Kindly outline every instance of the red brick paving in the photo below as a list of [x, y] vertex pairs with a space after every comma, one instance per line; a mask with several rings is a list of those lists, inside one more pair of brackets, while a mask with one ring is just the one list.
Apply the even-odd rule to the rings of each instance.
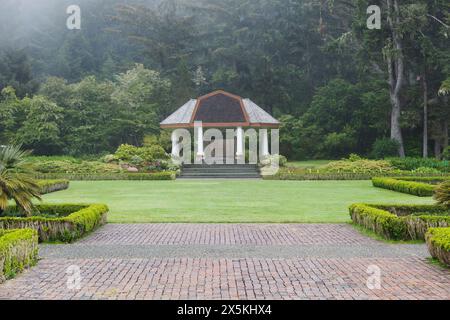
[[170, 224], [111, 224], [107, 225], [90, 237], [78, 242], [84, 244], [157, 245], [172, 245], [195, 244], [218, 245], [270, 245], [333, 244], [355, 244], [374, 243], [375, 241], [356, 232], [352, 227], [341, 224], [196, 224], [176, 223]]
[[[239, 259], [178, 258], [173, 259], [112, 259], [70, 260], [58, 259], [41, 261], [37, 266], [16, 279], [8, 281], [0, 287], [0, 298], [7, 299], [202, 299], [450, 299], [450, 279], [448, 271], [434, 267], [417, 258], [395, 259]], [[66, 269], [71, 265], [78, 265], [81, 269], [81, 290], [69, 290], [66, 285], [67, 279]], [[369, 290], [366, 285], [368, 265], [378, 265], [381, 269], [381, 289]]]
[[[76, 259], [46, 258], [40, 261], [37, 266], [0, 286], [0, 299], [450, 299], [450, 271], [430, 264], [422, 257], [412, 255], [400, 258], [364, 258], [360, 257], [344, 258], [261, 258], [251, 257], [251, 252], [246, 252], [246, 258], [196, 258], [188, 257], [132, 259], [119, 258], [115, 259]], [[347, 225], [259, 225], [219, 225], [162, 225], [109, 225], [82, 241], [82, 245], [127, 244], [250, 244], [304, 244], [323, 245], [340, 243], [344, 246], [363, 245], [375, 241], [362, 236]], [[72, 264], [81, 267], [81, 290], [68, 289], [66, 269]], [[366, 284], [368, 276], [367, 267], [376, 264], [381, 270], [381, 289], [369, 289]]]

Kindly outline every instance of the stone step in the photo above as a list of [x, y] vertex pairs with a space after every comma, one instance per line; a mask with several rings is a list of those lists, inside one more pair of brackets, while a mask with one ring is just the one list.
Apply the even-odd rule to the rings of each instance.
[[184, 164], [182, 169], [204, 169], [215, 168], [236, 169], [250, 169], [254, 168], [256, 169], [259, 167], [255, 164], [215, 164], [211, 165], [205, 164]]
[[223, 173], [244, 172], [248, 172], [257, 173], [259, 172], [258, 168], [216, 168], [212, 167], [214, 168], [184, 168], [183, 167], [182, 172], [187, 173], [206, 172], [210, 173], [214, 172]]
[[216, 164], [212, 165], [202, 164], [188, 164], [183, 166], [179, 178], [194, 179], [210, 179], [214, 178], [225, 179], [231, 178], [235, 179], [246, 178], [256, 179], [260, 178], [260, 175], [258, 166], [253, 164]]
[[250, 175], [251, 174], [243, 175], [228, 174], [226, 175], [206, 175], [208, 174], [200, 175], [185, 175], [181, 174], [177, 179], [261, 179], [260, 175], [256, 174]]

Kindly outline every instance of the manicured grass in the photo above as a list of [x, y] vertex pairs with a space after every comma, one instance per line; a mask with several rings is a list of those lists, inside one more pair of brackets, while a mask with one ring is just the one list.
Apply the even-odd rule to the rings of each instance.
[[327, 164], [333, 160], [306, 160], [304, 161], [288, 161], [286, 166], [288, 167], [299, 168], [315, 168], [323, 166]]
[[356, 202], [371, 203], [432, 203], [432, 198], [419, 198], [409, 195], [373, 187], [370, 181], [275, 181], [253, 180], [204, 180], [200, 181], [180, 180], [176, 181], [71, 181], [69, 189], [44, 196], [45, 202], [71, 202], [106, 203], [110, 209], [108, 216], [108, 222], [346, 222], [350, 221], [348, 210], [349, 205]]

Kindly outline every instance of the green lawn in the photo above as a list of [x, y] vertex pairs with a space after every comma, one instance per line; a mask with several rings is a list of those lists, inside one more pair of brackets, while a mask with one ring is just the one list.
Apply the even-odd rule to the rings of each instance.
[[69, 189], [43, 196], [46, 202], [91, 202], [105, 203], [110, 207], [109, 222], [344, 222], [349, 221], [347, 206], [355, 202], [414, 203], [432, 203], [432, 198], [423, 198], [372, 187], [370, 181], [291, 181], [231, 180], [199, 181], [180, 180], [176, 181], [72, 181]]

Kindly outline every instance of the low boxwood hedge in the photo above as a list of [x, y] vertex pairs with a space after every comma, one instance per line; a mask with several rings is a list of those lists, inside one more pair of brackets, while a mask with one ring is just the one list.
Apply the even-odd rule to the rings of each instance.
[[49, 173], [35, 174], [35, 178], [40, 179], [68, 179], [72, 181], [88, 181], [111, 180], [175, 180], [176, 176], [176, 172], [172, 171], [162, 171], [164, 172], [146, 173], [117, 173], [85, 174], [59, 173]]
[[282, 170], [284, 171], [280, 171], [274, 175], [267, 175], [263, 176], [263, 180], [370, 180], [371, 176], [372, 175], [360, 173], [309, 173], [291, 172]]
[[67, 189], [69, 186], [69, 180], [65, 179], [54, 179], [52, 180], [39, 180], [37, 183], [41, 189], [41, 194], [45, 194], [58, 191]]
[[448, 266], [450, 266], [450, 228], [430, 228], [426, 234], [426, 238], [427, 246], [432, 257], [437, 259]]
[[280, 168], [276, 174], [272, 175], [263, 176], [263, 179], [268, 180], [369, 180], [376, 177], [388, 177], [397, 178], [402, 180], [419, 181], [430, 183], [436, 183], [450, 178], [447, 174], [429, 176], [429, 174], [423, 175], [418, 175], [417, 173], [405, 172], [400, 173], [396, 171], [391, 173], [385, 172], [327, 172], [322, 169], [316, 169], [294, 168], [288, 167], [286, 168]]
[[[417, 177], [399, 178], [377, 177], [373, 177], [372, 182], [373, 186], [400, 192], [423, 197], [426, 196], [432, 196], [435, 186], [429, 182], [433, 181], [437, 181], [439, 179], [435, 177], [425, 179]], [[423, 181], [425, 182], [418, 182]]]
[[79, 238], [97, 227], [106, 223], [107, 218], [108, 206], [101, 204], [42, 204], [36, 206], [35, 210], [30, 217], [22, 216], [17, 210], [15, 206], [8, 207], [0, 216], [0, 228], [8, 229], [29, 228], [37, 230], [40, 241], [52, 241], [71, 242]]
[[387, 239], [400, 240], [424, 240], [427, 230], [431, 227], [446, 227], [450, 226], [450, 213], [445, 207], [434, 205], [387, 205], [365, 204], [352, 204], [349, 208], [350, 215], [353, 222], [370, 230]]
[[38, 236], [36, 231], [31, 229], [5, 230], [0, 229], [0, 283], [4, 282], [5, 280], [13, 277], [25, 268], [33, 265], [37, 262], [38, 254]]

